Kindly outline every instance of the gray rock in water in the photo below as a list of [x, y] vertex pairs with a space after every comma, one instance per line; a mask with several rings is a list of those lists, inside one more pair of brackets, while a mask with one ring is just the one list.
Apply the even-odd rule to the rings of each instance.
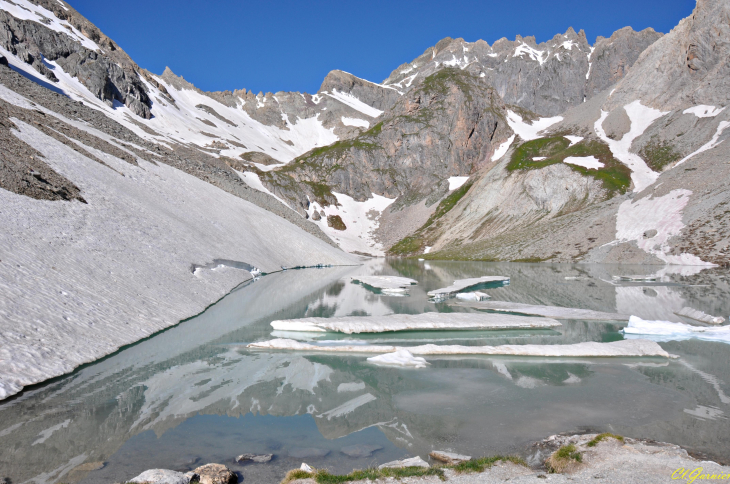
[[374, 452], [382, 449], [383, 446], [362, 444], [357, 444], [359, 445], [355, 445], [344, 447], [340, 450], [342, 453], [350, 457], [357, 458], [369, 457]]
[[170, 470], [160, 469], [152, 469], [144, 472], [127, 482], [134, 483], [159, 484], [189, 484], [193, 476], [188, 474], [183, 474], [183, 473]]
[[199, 475], [199, 480], [200, 484], [238, 484], [238, 476], [224, 465], [220, 464], [206, 464], [206, 465], [196, 468], [193, 472]]
[[241, 463], [247, 462], [262, 463], [266, 463], [271, 461], [273, 457], [273, 454], [252, 454], [246, 453], [248, 454], [242, 454], [235, 458], [236, 462]]
[[289, 450], [288, 455], [292, 457], [299, 458], [319, 458], [324, 457], [330, 453], [330, 451], [326, 449], [312, 448], [301, 448], [297, 449], [293, 449]]
[[378, 469], [391, 468], [420, 467], [424, 468], [428, 468], [431, 466], [419, 456], [401, 460], [393, 461], [378, 466]]

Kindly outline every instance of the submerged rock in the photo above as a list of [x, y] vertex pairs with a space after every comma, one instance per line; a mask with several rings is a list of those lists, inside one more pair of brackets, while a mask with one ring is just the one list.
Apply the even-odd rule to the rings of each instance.
[[184, 473], [163, 469], [152, 469], [144, 472], [129, 481], [130, 483], [161, 484], [189, 484], [192, 479], [198, 475], [194, 473]]
[[260, 463], [266, 463], [271, 461], [273, 457], [273, 454], [240, 454], [235, 460], [239, 463], [249, 462]]
[[324, 457], [330, 453], [330, 451], [326, 449], [312, 448], [300, 448], [298, 449], [293, 449], [288, 452], [289, 456], [297, 458], [319, 458]]
[[220, 464], [206, 464], [206, 465], [196, 468], [193, 472], [199, 475], [200, 484], [238, 484], [238, 476], [224, 465]]
[[470, 456], [462, 455], [454, 453], [442, 451], [433, 451], [428, 455], [432, 458], [438, 461], [443, 462], [450, 465], [454, 465], [471, 460], [473, 458]]
[[357, 444], [359, 445], [355, 445], [344, 447], [340, 450], [342, 453], [350, 457], [357, 458], [367, 457], [371, 456], [373, 452], [377, 451], [382, 449], [383, 446], [362, 444]]
[[415, 457], [401, 460], [393, 461], [378, 466], [378, 469], [391, 468], [420, 467], [424, 468], [428, 468], [431, 466], [419, 456]]

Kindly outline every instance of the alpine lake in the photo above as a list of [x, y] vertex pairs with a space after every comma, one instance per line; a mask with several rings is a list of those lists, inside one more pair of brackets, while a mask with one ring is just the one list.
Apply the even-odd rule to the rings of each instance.
[[[509, 285], [494, 284], [481, 289], [493, 300], [588, 309], [635, 315], [648, 320], [688, 322], [674, 314], [686, 306], [728, 319], [730, 312], [730, 278], [728, 270], [681, 267], [419, 261], [403, 259], [373, 259], [360, 266], [282, 271], [243, 284], [199, 315], [63, 377], [32, 387], [0, 404], [0, 476], [16, 483], [122, 483], [150, 468], [188, 471], [207, 463], [223, 463], [239, 475], [239, 482], [278, 483], [288, 471], [305, 463], [341, 474], [416, 455], [426, 458], [431, 450], [446, 450], [474, 456], [517, 453], [534, 465], [546, 457], [530, 445], [555, 433], [597, 431], [674, 443], [684, 447], [694, 456], [730, 463], [730, 344], [702, 340], [660, 341], [661, 347], [680, 358], [557, 358], [494, 356], [427, 356], [428, 368], [415, 369], [377, 365], [367, 362], [368, 355], [252, 350], [246, 344], [277, 338], [406, 346], [430, 343], [441, 345], [565, 344], [589, 341], [606, 342], [621, 340], [626, 322], [567, 320], [559, 328], [546, 330], [409, 332], [372, 334], [301, 333], [272, 331], [272, 320], [359, 315], [412, 314], [477, 310], [453, 306], [454, 300], [430, 302], [426, 293], [461, 279], [491, 275], [511, 277]], [[405, 297], [390, 296], [351, 281], [351, 276], [396, 275], [418, 280]], [[269, 463], [236, 463], [235, 457], [244, 453], [275, 454]], [[654, 282], [618, 282], [612, 278], [629, 274], [655, 275]]]

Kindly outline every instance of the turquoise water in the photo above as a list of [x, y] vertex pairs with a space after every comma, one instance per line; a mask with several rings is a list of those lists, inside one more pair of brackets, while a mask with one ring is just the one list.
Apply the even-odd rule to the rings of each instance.
[[[681, 444], [697, 454], [730, 462], [730, 370], [730, 344], [694, 341], [660, 343], [680, 359], [562, 359], [499, 357], [427, 357], [431, 367], [415, 370], [369, 365], [365, 356], [246, 350], [249, 342], [294, 335], [271, 333], [271, 320], [312, 316], [375, 315], [456, 310], [447, 303], [429, 303], [425, 292], [452, 284], [455, 279], [488, 275], [511, 276], [509, 286], [484, 289], [495, 300], [554, 305], [634, 314], [647, 319], [681, 320], [672, 313], [687, 306], [727, 318], [730, 313], [728, 271], [716, 270], [682, 274], [662, 273], [658, 283], [613, 285], [611, 275], [654, 274], [659, 268], [645, 267], [472, 263], [377, 260], [360, 267], [297, 270], [268, 275], [237, 289], [203, 314], [70, 375], [33, 388], [0, 405], [0, 477], [9, 477], [13, 483], [120, 483], [151, 467], [186, 471], [208, 462], [223, 462], [248, 482], [278, 483], [287, 471], [304, 463], [341, 473], [439, 449], [474, 455], [515, 452], [534, 459], [529, 443], [559, 432], [602, 431]], [[567, 321], [558, 330], [481, 332], [418, 332], [372, 335], [308, 335], [304, 338], [365, 340], [386, 344], [557, 344], [621, 339], [622, 323]], [[395, 274], [419, 280], [407, 297], [384, 296], [348, 280], [352, 275]], [[233, 461], [238, 454], [274, 453], [271, 463], [240, 466]], [[360, 443], [380, 448], [369, 456], [349, 457], [340, 450]]]

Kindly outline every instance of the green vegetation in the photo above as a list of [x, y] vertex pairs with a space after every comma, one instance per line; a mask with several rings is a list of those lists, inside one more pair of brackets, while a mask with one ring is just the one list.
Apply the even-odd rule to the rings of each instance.
[[331, 215], [327, 217], [327, 225], [339, 231], [343, 231], [347, 228], [343, 221], [339, 215]]
[[494, 456], [492, 457], [485, 457], [471, 460], [452, 466], [446, 466], [453, 468], [456, 472], [463, 473], [473, 473], [482, 472], [487, 469], [492, 467], [496, 463], [501, 461], [506, 462], [510, 462], [517, 465], [528, 467], [527, 463], [521, 457], [515, 456]]
[[287, 484], [298, 479], [313, 479], [319, 484], [336, 484], [361, 480], [375, 480], [390, 477], [398, 479], [417, 476], [437, 476], [442, 480], [446, 480], [443, 469], [452, 469], [458, 473], [475, 473], [482, 472], [500, 461], [509, 462], [527, 467], [526, 463], [522, 458], [515, 456], [494, 456], [475, 459], [455, 465], [447, 465], [427, 468], [415, 467], [356, 470], [346, 475], [334, 475], [325, 470], [316, 470], [312, 473], [296, 470], [289, 471], [281, 484]]
[[401, 255], [399, 256], [410, 255], [419, 252], [425, 245], [424, 239], [415, 235], [406, 237], [391, 247], [388, 252], [391, 255]]
[[[566, 157], [582, 157], [593, 156], [605, 166], [598, 169], [590, 169], [575, 165], [568, 164], [566, 165], [585, 176], [590, 176], [602, 182], [605, 189], [612, 193], [625, 193], [631, 185], [631, 173], [630, 169], [614, 158], [609, 148], [605, 143], [595, 140], [584, 140], [570, 147], [568, 140], [561, 136], [541, 138], [523, 143], [515, 150], [507, 167], [508, 171], [539, 169], [553, 164], [562, 163]], [[537, 157], [544, 157], [544, 160], [532, 160]]]
[[588, 447], [592, 447], [596, 446], [600, 442], [608, 438], [612, 438], [621, 441], [619, 442], [624, 442], [624, 437], [615, 434], [609, 433], [603, 433], [598, 435], [592, 440], [586, 444]]
[[470, 189], [473, 184], [473, 181], [466, 183], [442, 200], [436, 210], [424, 225], [423, 228], [427, 228], [440, 218], [450, 211], [466, 194]]
[[640, 152], [641, 157], [645, 160], [648, 166], [655, 171], [661, 171], [664, 167], [681, 159], [682, 155], [676, 151], [672, 144], [664, 140], [659, 140], [655, 134], [650, 141], [644, 147]]
[[301, 470], [294, 470], [289, 472], [280, 484], [287, 484], [297, 479], [303, 479], [312, 478], [319, 484], [335, 484], [368, 479], [369, 480], [374, 480], [382, 478], [392, 477], [397, 479], [416, 476], [437, 476], [442, 480], [446, 480], [443, 469], [435, 467], [428, 468], [414, 467], [408, 467], [404, 468], [394, 468], [357, 470], [347, 475], [334, 475], [325, 470], [316, 470], [312, 474]]
[[582, 463], [582, 454], [579, 452], [574, 444], [570, 444], [561, 447], [546, 460], [546, 465], [550, 473], [561, 473], [573, 467], [578, 463]]

